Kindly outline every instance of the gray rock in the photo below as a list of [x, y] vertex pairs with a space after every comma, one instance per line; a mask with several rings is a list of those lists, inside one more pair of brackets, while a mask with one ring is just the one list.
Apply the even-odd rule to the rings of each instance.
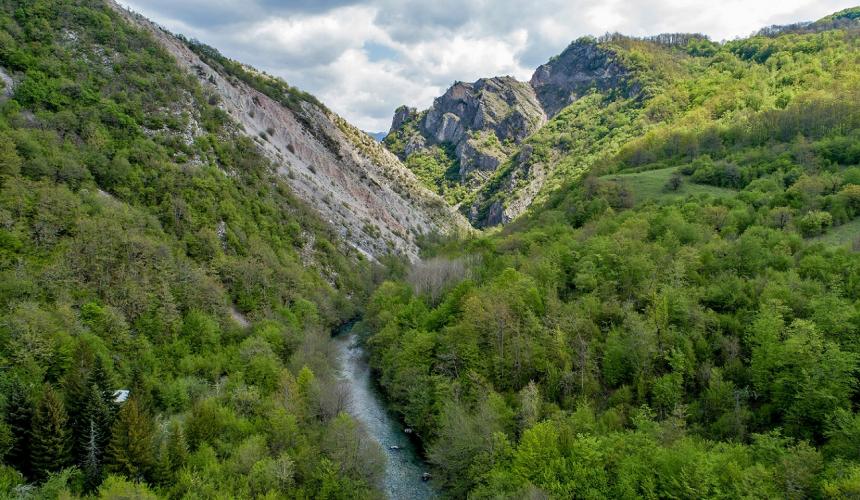
[[7, 98], [12, 96], [14, 91], [14, 82], [10, 75], [6, 72], [4, 68], [0, 67], [0, 78], [4, 85], [2, 89], [0, 89], [0, 97]]
[[457, 151], [458, 157], [461, 158], [460, 165], [459, 175], [461, 179], [465, 179], [472, 172], [476, 170], [491, 172], [497, 168], [507, 156], [502, 152], [495, 152], [480, 148], [475, 139], [470, 139], [461, 143]]
[[441, 119], [441, 125], [435, 130], [435, 138], [437, 142], [442, 143], [449, 142], [447, 143], [457, 144], [463, 139], [464, 133], [460, 118], [458, 115], [448, 112], [443, 115]]
[[392, 120], [390, 131], [394, 131], [400, 129], [405, 123], [413, 118], [418, 114], [415, 108], [410, 108], [406, 106], [400, 106], [395, 110], [395, 114]]
[[409, 138], [407, 143], [404, 148], [404, 155], [408, 156], [426, 147], [426, 140], [423, 136], [419, 135], [414, 135]]
[[[545, 123], [546, 117], [531, 86], [527, 83], [506, 76], [478, 80], [474, 83], [456, 82], [441, 96], [435, 99], [433, 105], [424, 113], [418, 128], [418, 134], [407, 138], [403, 154], [404, 158], [426, 147], [444, 143], [452, 145], [459, 161], [461, 182], [465, 180], [467, 175], [475, 170], [494, 171], [505, 159], [514, 147]], [[413, 109], [402, 106], [395, 111], [390, 133], [395, 133], [407, 123], [420, 115]]]
[[508, 140], [518, 143], [542, 125], [546, 119], [534, 92], [528, 84], [507, 76], [479, 80], [473, 83], [457, 82], [442, 95], [434, 100], [434, 104], [428, 111], [422, 127], [427, 134], [448, 142], [459, 143], [464, 137], [449, 134], [445, 129], [449, 125], [445, 115], [455, 115], [462, 125], [464, 132], [477, 131], [493, 131], [501, 142]]
[[630, 72], [621, 63], [614, 52], [597, 44], [593, 39], [583, 38], [572, 43], [559, 55], [537, 69], [534, 73], [530, 81], [543, 108], [550, 118], [591, 90], [606, 91], [612, 89], [623, 89], [628, 95], [639, 91], [638, 86], [627, 81]]
[[[439, 196], [430, 191], [392, 154], [372, 138], [330, 111], [310, 101], [302, 101], [298, 109], [284, 106], [240, 80], [209, 66], [181, 40], [143, 18], [128, 11], [112, 0], [107, 3], [129, 22], [150, 34], [176, 61], [181, 68], [198, 80], [205, 92], [218, 96], [219, 106], [229, 117], [233, 130], [255, 140], [256, 147], [271, 160], [295, 196], [308, 204], [344, 238], [343, 252], [357, 252], [373, 260], [394, 252], [416, 261], [419, 257], [418, 235], [432, 233], [448, 234], [469, 231], [468, 222], [459, 214], [452, 211]], [[302, 260], [310, 265], [313, 257], [303, 248]], [[406, 120], [414, 110], [406, 110], [400, 113]], [[369, 227], [376, 229], [366, 234]], [[259, 72], [261, 78], [269, 77]]]
[[486, 218], [486, 226], [493, 226], [509, 222], [505, 214], [504, 207], [501, 201], [495, 201], [490, 207], [488, 214]]

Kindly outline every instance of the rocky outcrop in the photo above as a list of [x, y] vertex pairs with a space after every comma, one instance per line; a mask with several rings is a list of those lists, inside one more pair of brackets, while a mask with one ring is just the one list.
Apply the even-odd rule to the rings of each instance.
[[371, 259], [393, 252], [401, 253], [414, 260], [418, 258], [417, 237], [436, 231], [442, 234], [469, 230], [468, 221], [447, 206], [443, 200], [425, 188], [398, 159], [369, 136], [330, 111], [310, 101], [302, 101], [297, 109], [288, 108], [240, 80], [207, 64], [181, 40], [140, 16], [129, 12], [116, 4], [112, 7], [134, 24], [149, 32], [180, 65], [197, 78], [204, 89], [218, 97], [219, 106], [234, 120], [241, 132], [253, 139], [283, 175], [296, 195], [313, 207], [339, 232], [343, 240]]
[[613, 51], [600, 45], [592, 39], [586, 38], [573, 42], [559, 55], [537, 68], [529, 82], [532, 86], [543, 109], [549, 117], [555, 116], [563, 109], [591, 90], [603, 92], [620, 89], [629, 95], [638, 92], [638, 85], [627, 80], [629, 72], [621, 63]]
[[473, 83], [458, 82], [448, 89], [445, 94], [435, 99], [420, 125], [420, 130], [430, 143], [448, 143], [454, 145], [461, 166], [460, 173], [462, 181], [473, 170], [494, 170], [509, 152], [502, 148], [506, 142], [509, 149], [523, 140], [545, 123], [546, 117], [530, 86], [511, 77], [506, 76], [478, 80]]
[[447, 151], [452, 151], [459, 164], [459, 182], [474, 191], [480, 189], [483, 184], [498, 167], [516, 148], [518, 144], [545, 123], [546, 117], [530, 85], [507, 76], [479, 80], [472, 83], [458, 82], [453, 85], [441, 96], [435, 99], [433, 104], [428, 110], [420, 112], [402, 105], [395, 112], [387, 144], [398, 146], [393, 150], [403, 159], [438, 145], [445, 145]]
[[389, 133], [399, 130], [404, 124], [414, 119], [417, 115], [417, 109], [404, 106], [400, 106], [395, 111], [394, 115]]
[[411, 155], [423, 152], [439, 144], [451, 145], [459, 165], [459, 183], [466, 186], [468, 193], [457, 206], [477, 228], [507, 223], [523, 213], [534, 200], [538, 198], [548, 180], [553, 178], [557, 161], [567, 155], [566, 144], [545, 144], [542, 155], [534, 155], [527, 139], [568, 106], [592, 92], [600, 93], [607, 99], [639, 98], [643, 93], [643, 88], [633, 71], [624, 64], [621, 49], [609, 39], [602, 42], [586, 37], [573, 42], [559, 55], [537, 68], [528, 84], [509, 77], [481, 79], [473, 83], [457, 82], [436, 100], [428, 110], [420, 112], [404, 106], [397, 109], [386, 144], [402, 159], [407, 160]]
[[0, 80], [3, 84], [1, 89], [0, 87], [0, 99], [4, 99], [12, 96], [14, 89], [14, 82], [11, 76], [6, 72], [4, 68], [0, 67]]

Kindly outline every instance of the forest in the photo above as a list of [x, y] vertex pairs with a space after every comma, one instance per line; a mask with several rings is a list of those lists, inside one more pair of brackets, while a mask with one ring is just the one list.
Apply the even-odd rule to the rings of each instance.
[[[524, 142], [536, 163], [552, 166], [544, 188], [527, 213], [507, 225], [455, 239], [425, 234], [422, 260], [411, 264], [393, 255], [376, 263], [350, 250], [340, 235], [293, 194], [284, 178], [192, 75], [184, 73], [157, 43], [99, 0], [0, 0], [0, 70], [15, 76], [15, 88], [0, 87], [0, 498], [381, 498], [385, 451], [347, 411], [330, 334], [339, 326], [355, 320], [375, 376], [392, 409], [414, 434], [432, 468], [433, 488], [444, 498], [857, 498], [860, 494], [860, 53], [859, 9], [845, 10], [816, 23], [770, 28], [748, 38], [718, 44], [698, 35], [675, 34], [639, 39], [612, 34], [595, 40], [634, 70], [641, 93], [592, 92], [567, 107]], [[228, 59], [200, 42], [185, 40], [200, 57], [294, 110], [315, 97]], [[435, 153], [409, 160], [418, 178], [453, 204], [471, 202], [447, 177], [457, 167], [443, 144]], [[489, 190], [511, 183], [518, 157], [498, 169]], [[490, 191], [483, 209], [499, 197]]]
[[369, 299], [362, 325], [379, 379], [394, 407], [420, 435], [444, 496], [454, 498], [851, 498], [860, 495], [860, 415], [857, 411], [860, 314], [860, 57], [857, 27], [768, 33], [719, 45], [695, 36], [671, 44], [612, 35], [599, 40], [641, 67], [647, 97], [634, 99], [596, 93], [577, 101], [526, 141], [561, 173], [542, 201], [503, 229], [429, 248], [424, 262], [380, 286]]
[[11, 98], [0, 101], [0, 483], [2, 498], [309, 498], [378, 498], [382, 457], [379, 448], [331, 396], [337, 383], [329, 329], [354, 315], [356, 299], [367, 295], [378, 273], [368, 262], [346, 256], [336, 233], [292, 195], [274, 167], [217, 107], [217, 96], [207, 94], [149, 36], [131, 27], [99, 0], [19, 1], [0, 1], [0, 67], [21, 77]]

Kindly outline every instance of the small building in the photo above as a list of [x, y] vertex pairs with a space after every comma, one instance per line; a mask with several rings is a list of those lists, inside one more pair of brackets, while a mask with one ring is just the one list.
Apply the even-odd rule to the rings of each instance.
[[126, 389], [121, 389], [115, 391], [113, 395], [114, 397], [114, 402], [120, 404], [125, 402], [129, 398], [130, 391]]

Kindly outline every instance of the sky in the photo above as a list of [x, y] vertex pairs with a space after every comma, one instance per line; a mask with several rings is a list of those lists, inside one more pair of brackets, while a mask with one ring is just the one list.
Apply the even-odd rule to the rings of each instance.
[[292, 85], [312, 93], [334, 111], [366, 131], [388, 131], [395, 108], [403, 104], [423, 109], [455, 81], [473, 81], [482, 77], [509, 75], [527, 81], [535, 68], [563, 50], [572, 41], [581, 36], [618, 32], [636, 37], [669, 32], [699, 32], [719, 41], [746, 36], [765, 26], [815, 20], [833, 12], [858, 4], [858, 0], [649, 0], [154, 0], [119, 0], [123, 4], [176, 33], [195, 38], [220, 50], [224, 55], [285, 79]]

